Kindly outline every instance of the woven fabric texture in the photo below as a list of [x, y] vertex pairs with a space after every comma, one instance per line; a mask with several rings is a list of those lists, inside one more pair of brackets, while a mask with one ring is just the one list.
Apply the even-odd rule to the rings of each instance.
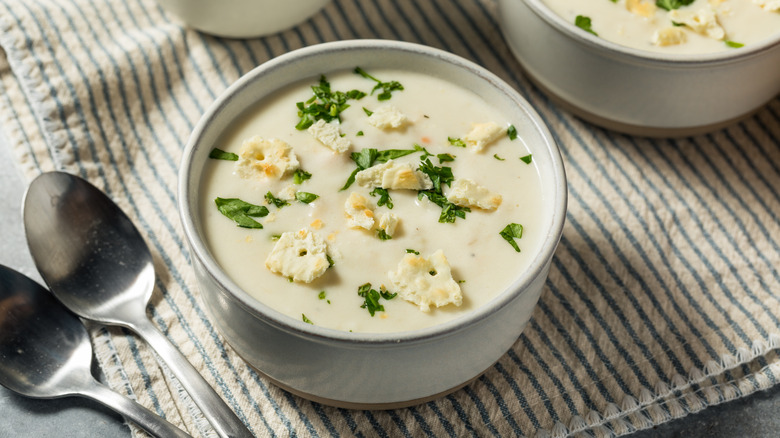
[[[0, 125], [25, 176], [31, 179], [44, 170], [60, 169], [82, 176], [101, 188], [128, 213], [149, 243], [156, 261], [157, 281], [150, 316], [258, 436], [512, 436], [543, 437], [623, 435], [776, 385], [780, 372], [780, 101], [777, 97], [750, 118], [713, 134], [676, 140], [657, 140], [621, 135], [586, 124], [556, 106], [526, 79], [498, 29], [496, 4], [488, 0], [336, 0], [298, 27], [264, 38], [241, 40], [220, 39], [186, 29], [152, 0], [0, 0]], [[537, 109], [561, 148], [569, 182], [569, 203], [566, 226], [539, 303], [528, 326], [509, 351], [483, 375], [462, 390], [423, 405], [390, 411], [362, 411], [331, 408], [291, 395], [262, 378], [227, 346], [209, 319], [200, 300], [176, 208], [177, 169], [184, 145], [197, 120], [222, 91], [251, 68], [290, 50], [327, 41], [365, 38], [404, 40], [444, 49], [480, 64], [511, 84]], [[209, 427], [146, 345], [124, 329], [104, 328], [94, 332], [96, 354], [111, 386], [197, 436], [210, 436]]]

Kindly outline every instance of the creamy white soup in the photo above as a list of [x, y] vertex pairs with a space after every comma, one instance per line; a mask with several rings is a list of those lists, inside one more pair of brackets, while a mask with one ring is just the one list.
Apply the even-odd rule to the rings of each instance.
[[685, 54], [706, 53], [735, 49], [765, 40], [780, 33], [780, 0], [585, 0], [544, 0], [548, 7], [567, 21], [602, 38], [623, 45], [639, 49], [665, 53], [681, 53]]
[[[365, 91], [365, 97], [345, 100], [349, 107], [334, 116], [313, 93], [312, 86], [323, 86], [318, 77], [296, 84], [260, 102], [252, 111], [234, 124], [215, 147], [215, 159], [208, 159], [200, 189], [200, 211], [207, 245], [220, 266], [242, 288], [258, 300], [283, 314], [315, 325], [353, 332], [400, 332], [440, 324], [478, 308], [506, 290], [540, 250], [546, 227], [540, 212], [545, 201], [533, 152], [516, 120], [511, 120], [475, 93], [435, 77], [397, 70], [376, 70], [361, 75], [350, 71], [324, 75], [331, 92]], [[316, 120], [324, 114], [333, 120]]]

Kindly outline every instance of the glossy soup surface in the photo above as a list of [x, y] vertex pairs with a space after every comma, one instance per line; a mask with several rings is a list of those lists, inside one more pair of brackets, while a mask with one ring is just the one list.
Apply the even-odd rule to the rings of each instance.
[[[432, 326], [468, 313], [504, 292], [528, 265], [541, 247], [545, 225], [539, 212], [547, 198], [543, 195], [536, 163], [520, 160], [534, 152], [534, 145], [525, 143], [522, 130], [513, 141], [505, 131], [519, 121], [511, 120], [473, 92], [436, 78], [406, 71], [380, 70], [368, 72], [383, 81], [399, 81], [405, 89], [392, 92], [390, 100], [378, 101], [378, 91], [359, 100], [349, 100], [350, 107], [341, 113], [340, 131], [351, 144], [347, 152], [337, 153], [322, 144], [308, 132], [295, 127], [299, 120], [296, 103], [310, 100], [318, 75], [288, 88], [259, 103], [252, 111], [234, 124], [215, 147], [239, 155], [243, 141], [254, 136], [282, 140], [291, 146], [301, 167], [312, 176], [297, 185], [288, 171], [281, 179], [241, 176], [235, 161], [208, 159], [200, 189], [200, 210], [206, 242], [216, 261], [241, 288], [263, 303], [290, 317], [339, 330], [361, 332], [396, 332]], [[502, 197], [501, 205], [493, 211], [474, 208], [453, 223], [438, 222], [443, 209], [411, 189], [388, 190], [394, 207], [377, 206], [380, 197], [371, 195], [372, 188], [352, 184], [347, 190], [340, 190], [357, 166], [349, 155], [364, 148], [387, 149], [413, 149], [416, 144], [433, 154], [427, 158], [437, 167], [450, 167], [455, 179], [468, 178]], [[433, 307], [427, 312], [400, 297], [378, 300], [385, 310], [370, 315], [357, 288], [369, 282], [375, 290], [394, 292], [388, 275], [411, 250], [426, 258], [440, 249], [444, 253], [462, 293], [462, 304]], [[282, 233], [303, 230], [318, 234], [327, 244], [332, 267], [308, 284], [270, 271], [265, 263]], [[377, 229], [350, 228], [345, 217], [345, 201], [355, 191], [367, 199], [376, 218], [390, 212], [400, 220], [391, 240], [380, 240]], [[268, 208], [268, 216], [255, 218], [264, 228], [243, 228], [217, 210], [216, 198], [235, 198]], [[502, 134], [480, 152], [452, 145], [449, 139], [461, 138], [472, 129], [474, 123], [494, 122], [502, 127]], [[391, 104], [408, 118], [408, 124], [402, 129], [380, 129], [367, 123], [367, 110], [372, 111]], [[360, 90], [370, 93], [375, 83], [350, 71], [326, 74], [332, 90]], [[297, 191], [319, 195], [310, 204], [293, 199], [281, 208], [268, 204], [264, 196], [269, 192], [279, 199]], [[517, 252], [499, 233], [511, 222], [523, 225], [522, 237], [514, 240], [522, 251]], [[394, 160], [419, 166], [423, 153], [417, 152]], [[441, 162], [436, 155], [449, 153], [455, 160]]]

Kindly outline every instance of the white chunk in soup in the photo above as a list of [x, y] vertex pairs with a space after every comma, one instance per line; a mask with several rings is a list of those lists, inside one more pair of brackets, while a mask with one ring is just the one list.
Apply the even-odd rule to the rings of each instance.
[[289, 87], [263, 100], [225, 133], [215, 148], [228, 155], [208, 160], [200, 188], [200, 211], [206, 243], [215, 259], [236, 284], [264, 304], [295, 319], [338, 330], [360, 332], [399, 332], [437, 325], [472, 311], [507, 290], [540, 251], [546, 226], [539, 212], [545, 199], [531, 144], [526, 144], [522, 130], [515, 135], [514, 124], [521, 125], [471, 91], [434, 77], [405, 71], [381, 70], [367, 72], [380, 83], [351, 71], [327, 73], [326, 84], [316, 77]]

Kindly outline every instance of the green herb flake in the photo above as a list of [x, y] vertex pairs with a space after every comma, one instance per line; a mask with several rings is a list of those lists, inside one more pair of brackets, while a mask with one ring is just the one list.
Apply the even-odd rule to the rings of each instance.
[[399, 158], [419, 151], [417, 148], [413, 149], [392, 149], [379, 151], [373, 148], [364, 148], [357, 152], [352, 152], [350, 157], [355, 163], [357, 167], [349, 176], [345, 184], [339, 191], [347, 190], [355, 181], [355, 176], [359, 171], [367, 169], [371, 167], [378, 162], [386, 162], [391, 159]]
[[210, 151], [209, 158], [214, 159], [226, 160], [231, 161], [236, 161], [240, 158], [236, 153], [227, 152], [217, 148], [214, 148]]
[[497, 160], [501, 161], [505, 161], [505, 159], [500, 157], [500, 156], [497, 155], [499, 154], [494, 154], [493, 157]]
[[392, 238], [384, 229], [380, 228], [377, 231], [377, 236], [381, 241], [391, 240]]
[[307, 180], [311, 178], [311, 173], [307, 172], [302, 169], [299, 168], [294, 171], [293, 176], [293, 180], [294, 184], [298, 184], [298, 185], [302, 184], [305, 180]]
[[249, 203], [236, 198], [224, 198], [216, 197], [215, 203], [219, 211], [224, 215], [237, 223], [238, 226], [245, 228], [253, 228], [260, 229], [264, 227], [251, 217], [265, 217], [269, 212], [265, 206], [260, 206]]
[[380, 298], [382, 299], [389, 300], [395, 297], [398, 293], [390, 293], [383, 290], [379, 291], [372, 289], [370, 283], [366, 283], [358, 288], [358, 295], [364, 299], [364, 303], [359, 307], [367, 309], [371, 316], [373, 317], [377, 311], [383, 311], [385, 310], [383, 305], [379, 303]]
[[376, 96], [379, 101], [389, 100], [392, 96], [392, 91], [401, 91], [405, 89], [399, 82], [395, 81], [384, 82], [372, 76], [359, 67], [356, 67], [354, 71], [356, 73], [367, 79], [377, 82], [371, 92], [372, 96], [376, 90], [380, 90], [382, 91]]
[[456, 156], [446, 153], [442, 153], [444, 154], [437, 154], [436, 156], [439, 160], [440, 164], [444, 162], [451, 162], [455, 160]]
[[274, 234], [270, 236], [272, 241], [277, 241], [281, 238], [281, 234]]
[[520, 157], [520, 160], [527, 164], [530, 164], [532, 161], [532, 154], [530, 154]]
[[321, 300], [325, 300], [327, 295], [325, 290], [323, 290], [319, 292], [318, 297]]
[[376, 187], [368, 194], [374, 196], [379, 196], [379, 200], [377, 202], [377, 206], [381, 206], [386, 205], [388, 209], [392, 209], [394, 206], [388, 190], [380, 187]]
[[363, 110], [368, 117], [372, 116], [373, 112], [365, 107], [362, 107]]
[[314, 324], [306, 315], [302, 313], [302, 321], [308, 324], [314, 325]]
[[465, 219], [466, 213], [471, 211], [470, 208], [458, 206], [448, 201], [446, 197], [431, 190], [418, 191], [418, 199], [421, 199], [426, 196], [430, 201], [442, 208], [442, 210], [438, 222], [443, 223], [454, 223], [457, 218]]
[[521, 251], [518, 245], [514, 239], [521, 239], [523, 232], [523, 226], [519, 224], [515, 223], [510, 223], [498, 234], [513, 246], [516, 252], [520, 252]]
[[656, 0], [656, 6], [669, 11], [680, 8], [682, 6], [686, 6], [691, 4], [695, 0]]
[[737, 42], [728, 40], [724, 42], [728, 47], [733, 48], [740, 48], [745, 46], [743, 45], [745, 44]]
[[356, 134], [356, 136], [364, 136], [364, 132], [361, 130], [362, 131], [358, 131]]
[[429, 176], [433, 184], [433, 190], [438, 194], [444, 194], [441, 187], [443, 183], [449, 187], [454, 180], [454, 177], [451, 168], [446, 166], [440, 167], [434, 166], [428, 158], [420, 164], [418, 169]]
[[279, 208], [290, 205], [289, 202], [279, 198], [276, 198], [270, 191], [265, 194], [265, 199], [268, 203], [273, 205]]
[[466, 143], [461, 139], [460, 138], [448, 137], [448, 142], [453, 146], [465, 148], [467, 147]]
[[580, 28], [594, 35], [595, 36], [599, 36], [596, 32], [592, 30], [591, 18], [582, 15], [578, 15], [575, 19], [575, 25]]
[[422, 153], [420, 159], [421, 161], [431, 156], [434, 156], [428, 150], [420, 145], [415, 143], [413, 146], [415, 151], [421, 152]]
[[297, 191], [295, 195], [296, 199], [301, 202], [308, 204], [319, 198], [319, 195], [318, 195], [311, 193], [301, 191]]
[[514, 125], [510, 125], [507, 130], [507, 135], [510, 140], [514, 140], [517, 139], [518, 135], [517, 130]]
[[412, 254], [419, 255], [420, 253], [420, 252], [413, 249], [406, 249], [406, 253], [410, 253]]
[[367, 95], [363, 92], [358, 90], [353, 90], [346, 92], [336, 91], [332, 91], [329, 83], [324, 75], [322, 75], [318, 84], [311, 87], [315, 96], [304, 102], [297, 102], [296, 105], [298, 112], [299, 121], [296, 125], [296, 129], [300, 130], [304, 130], [320, 119], [329, 122], [336, 120], [340, 122], [340, 113], [349, 107], [346, 100], [358, 100]]
[[331, 257], [330, 255], [326, 254], [326, 260], [327, 260], [329, 265], [328, 268], [334, 267], [335, 263]]

